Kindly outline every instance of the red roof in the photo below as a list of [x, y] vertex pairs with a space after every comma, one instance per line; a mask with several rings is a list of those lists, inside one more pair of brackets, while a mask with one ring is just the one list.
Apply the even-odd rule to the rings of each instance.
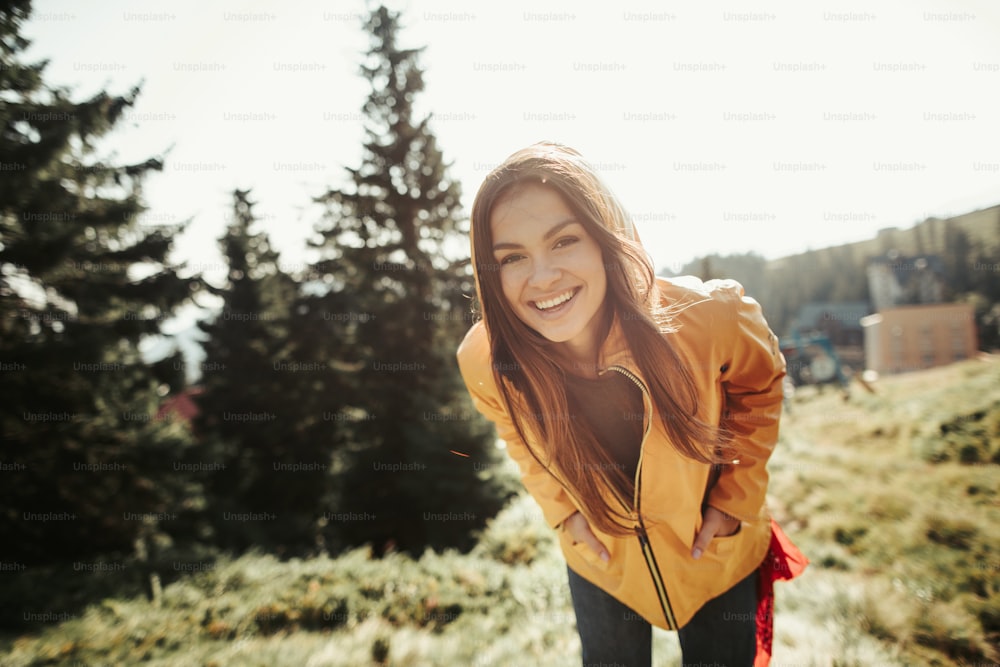
[[204, 387], [195, 386], [184, 389], [180, 393], [167, 397], [160, 406], [156, 415], [157, 420], [162, 419], [169, 415], [181, 420], [190, 425], [199, 412], [197, 404], [192, 398], [204, 392]]

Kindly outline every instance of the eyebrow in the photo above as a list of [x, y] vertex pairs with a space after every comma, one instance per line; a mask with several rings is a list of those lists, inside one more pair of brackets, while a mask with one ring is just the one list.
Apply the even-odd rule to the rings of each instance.
[[[557, 234], [566, 227], [573, 224], [579, 224], [579, 222], [574, 216], [555, 224], [543, 234], [543, 241], [547, 241]], [[520, 244], [507, 242], [493, 244], [493, 251], [524, 248], [524, 246]]]

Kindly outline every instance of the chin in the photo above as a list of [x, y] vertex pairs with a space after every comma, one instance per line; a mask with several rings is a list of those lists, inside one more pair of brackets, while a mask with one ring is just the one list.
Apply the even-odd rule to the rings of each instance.
[[581, 333], [578, 331], [567, 332], [566, 330], [546, 331], [545, 328], [535, 328], [534, 330], [551, 343], [556, 344], [565, 343], [571, 340]]

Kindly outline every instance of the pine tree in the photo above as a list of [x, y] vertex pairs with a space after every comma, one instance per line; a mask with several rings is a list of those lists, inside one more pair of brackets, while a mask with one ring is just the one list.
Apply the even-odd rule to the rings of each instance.
[[249, 192], [236, 190], [232, 220], [220, 243], [228, 268], [227, 285], [213, 291], [224, 300], [221, 311], [212, 322], [198, 325], [208, 336], [203, 380], [196, 399], [199, 409], [196, 427], [209, 455], [205, 478], [218, 545], [239, 550], [254, 546], [286, 554], [309, 552], [316, 547], [322, 503], [328, 492], [331, 440], [316, 437], [312, 427], [318, 420], [309, 414], [310, 376], [329, 371], [321, 365], [302, 362], [292, 340], [292, 318], [299, 288], [294, 280], [280, 268], [278, 253], [272, 249], [266, 233], [253, 229], [256, 222]]
[[312, 267], [312, 281], [328, 286], [326, 293], [315, 297], [305, 308], [314, 322], [326, 318], [316, 345], [336, 346], [327, 356], [357, 365], [357, 371], [344, 371], [343, 381], [352, 388], [342, 410], [357, 417], [345, 420], [351, 440], [341, 453], [342, 472], [338, 477], [330, 535], [341, 544], [372, 543], [378, 551], [394, 547], [419, 552], [425, 547], [471, 546], [471, 533], [499, 510], [507, 494], [493, 478], [480, 472], [496, 462], [490, 429], [474, 413], [458, 374], [454, 351], [470, 323], [467, 295], [474, 290], [468, 259], [450, 258], [446, 247], [469, 233], [460, 208], [460, 185], [447, 176], [447, 166], [426, 118], [414, 118], [413, 102], [424, 86], [418, 50], [399, 46], [399, 16], [382, 7], [373, 10], [365, 25], [372, 41], [361, 69], [373, 88], [363, 108], [367, 130], [361, 166], [348, 170], [350, 182], [344, 189], [332, 189], [319, 198], [325, 210], [314, 246], [321, 256]]
[[121, 97], [102, 92], [82, 102], [73, 101], [69, 91], [44, 84], [45, 62], [24, 64], [20, 56], [30, 43], [19, 34], [30, 13], [30, 1], [18, 0], [0, 10], [0, 125], [3, 137], [0, 146], [0, 284], [0, 458], [5, 470], [0, 490], [0, 539], [6, 558], [34, 562], [77, 558], [98, 552], [131, 552], [135, 540], [157, 527], [178, 536], [186, 531], [184, 519], [197, 513], [198, 485], [171, 469], [192, 441], [183, 425], [155, 418], [163, 387], [138, 352], [141, 340], [160, 334], [160, 322], [190, 297], [200, 281], [180, 278], [166, 260], [172, 238], [182, 227], [142, 228], [136, 217], [142, 212], [141, 185], [146, 175], [162, 167], [155, 157], [139, 164], [112, 164], [98, 157], [95, 146], [136, 100], [138, 88]]

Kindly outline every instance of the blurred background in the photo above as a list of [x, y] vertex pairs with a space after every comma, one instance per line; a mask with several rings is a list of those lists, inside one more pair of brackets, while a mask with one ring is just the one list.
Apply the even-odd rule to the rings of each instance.
[[[998, 655], [1000, 393], [993, 353], [1000, 343], [1000, 12], [992, 2], [763, 3], [689, 2], [583, 7], [571, 3], [339, 2], [100, 3], [12, 0], [1, 9], [0, 151], [0, 520], [1, 664], [573, 664], [578, 645], [556, 546], [488, 424], [474, 410], [458, 375], [453, 352], [474, 318], [467, 215], [481, 179], [511, 152], [543, 138], [573, 145], [594, 164], [629, 210], [659, 274], [738, 279], [761, 305], [789, 363], [785, 429], [772, 465], [772, 509], [814, 561], [811, 576], [789, 584], [788, 605], [780, 609], [775, 658], [800, 664], [994, 664]], [[658, 633], [658, 656], [678, 657], [675, 639]]]

